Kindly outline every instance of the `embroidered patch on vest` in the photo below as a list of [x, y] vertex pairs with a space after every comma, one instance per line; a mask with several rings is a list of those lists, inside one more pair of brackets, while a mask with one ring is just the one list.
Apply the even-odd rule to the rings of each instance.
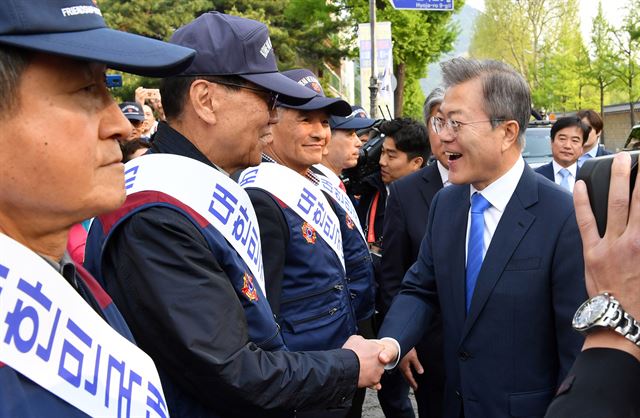
[[354, 222], [351, 217], [347, 214], [345, 214], [346, 226], [351, 230], [353, 230], [355, 226]]
[[311, 244], [315, 244], [316, 240], [316, 232], [312, 226], [308, 223], [304, 221], [301, 228], [303, 236], [307, 242]]
[[258, 300], [258, 295], [255, 286], [253, 282], [253, 277], [249, 274], [245, 272], [244, 274], [242, 292], [250, 301], [254, 302]]

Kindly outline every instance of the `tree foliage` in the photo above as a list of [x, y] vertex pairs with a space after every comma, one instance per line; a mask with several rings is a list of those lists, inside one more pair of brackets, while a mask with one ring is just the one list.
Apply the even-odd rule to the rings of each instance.
[[589, 107], [603, 109], [606, 97], [623, 100], [632, 103], [640, 99], [640, 87], [637, 79], [640, 74], [640, 0], [628, 0], [626, 17], [619, 27], [612, 27], [605, 18], [600, 3], [597, 15], [593, 20], [591, 37], [586, 45], [580, 34], [579, 3], [575, 0], [486, 0], [486, 12], [477, 19], [470, 52], [474, 57], [499, 59], [511, 64], [525, 76], [532, 90], [534, 105], [556, 111], [567, 112]]
[[[421, 110], [424, 99], [424, 95], [419, 87], [418, 79], [426, 77], [427, 67], [430, 63], [436, 62], [442, 55], [452, 50], [454, 42], [458, 34], [458, 30], [451, 20], [452, 12], [432, 11], [417, 11], [397, 10], [393, 8], [388, 0], [376, 0], [377, 13], [376, 21], [390, 21], [392, 30], [394, 70], [398, 83], [395, 94], [394, 104], [396, 116], [410, 116], [421, 119]], [[347, 0], [354, 18], [360, 23], [369, 22], [369, 4], [367, 0]], [[454, 1], [456, 13], [464, 5], [464, 1]]]

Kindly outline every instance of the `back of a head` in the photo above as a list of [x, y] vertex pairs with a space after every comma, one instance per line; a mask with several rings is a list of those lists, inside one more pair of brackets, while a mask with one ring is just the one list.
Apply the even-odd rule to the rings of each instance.
[[399, 118], [382, 122], [378, 129], [383, 134], [387, 137], [392, 137], [397, 149], [407, 154], [409, 159], [417, 157], [421, 157], [426, 161], [430, 153], [430, 149], [427, 134], [426, 126], [422, 123], [410, 118]]
[[600, 133], [603, 129], [604, 125], [603, 120], [599, 113], [591, 109], [584, 109], [577, 112], [576, 116], [581, 119], [587, 119], [590, 126], [594, 129], [596, 133]]
[[477, 60], [460, 57], [441, 63], [444, 87], [448, 88], [475, 79], [480, 79], [482, 83], [483, 100], [486, 114], [492, 122], [492, 126], [496, 127], [501, 120], [516, 120], [519, 125], [519, 136], [518, 141], [521, 147], [525, 139], [525, 132], [531, 113], [531, 96], [529, 86], [524, 78], [510, 66], [502, 62], [491, 60]]

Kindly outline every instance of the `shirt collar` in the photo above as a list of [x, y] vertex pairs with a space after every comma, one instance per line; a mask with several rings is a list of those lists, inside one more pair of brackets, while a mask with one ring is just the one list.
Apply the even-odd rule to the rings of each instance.
[[[480, 192], [489, 202], [492, 206], [501, 212], [503, 212], [519, 182], [525, 167], [524, 159], [520, 156], [513, 166], [504, 174]], [[474, 193], [478, 191], [473, 185], [470, 185], [470, 198]]]
[[[308, 169], [305, 174], [304, 177], [308, 179], [310, 181], [316, 186], [320, 184], [320, 180], [317, 174], [312, 171], [313, 170]], [[262, 155], [262, 161], [265, 162], [279, 164], [277, 161], [268, 155], [264, 153]]]
[[597, 156], [597, 152], [599, 147], [599, 139], [594, 146], [586, 153], [584, 154], [588, 154], [595, 158]]
[[448, 186], [451, 184], [448, 179], [448, 170], [445, 166], [439, 162], [441, 161], [436, 161], [437, 167], [444, 187]]
[[217, 165], [209, 160], [205, 155], [201, 153], [193, 143], [187, 138], [164, 122], [160, 122], [158, 126], [158, 130], [154, 136], [151, 148], [153, 152], [174, 154], [184, 156], [196, 160], [213, 167], [225, 175], [230, 176], [227, 172]]
[[566, 168], [575, 179], [577, 172], [577, 163], [575, 163], [568, 167], [564, 167], [560, 165], [554, 160], [552, 162], [554, 175], [559, 173], [560, 169]]

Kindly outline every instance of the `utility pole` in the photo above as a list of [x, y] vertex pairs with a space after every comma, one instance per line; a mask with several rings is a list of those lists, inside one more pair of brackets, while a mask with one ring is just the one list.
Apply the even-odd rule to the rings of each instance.
[[370, 89], [370, 118], [377, 119], [377, 100], [378, 86], [376, 62], [376, 34], [375, 30], [376, 24], [376, 7], [375, 0], [369, 0], [370, 16], [371, 60], [371, 73], [369, 91]]

